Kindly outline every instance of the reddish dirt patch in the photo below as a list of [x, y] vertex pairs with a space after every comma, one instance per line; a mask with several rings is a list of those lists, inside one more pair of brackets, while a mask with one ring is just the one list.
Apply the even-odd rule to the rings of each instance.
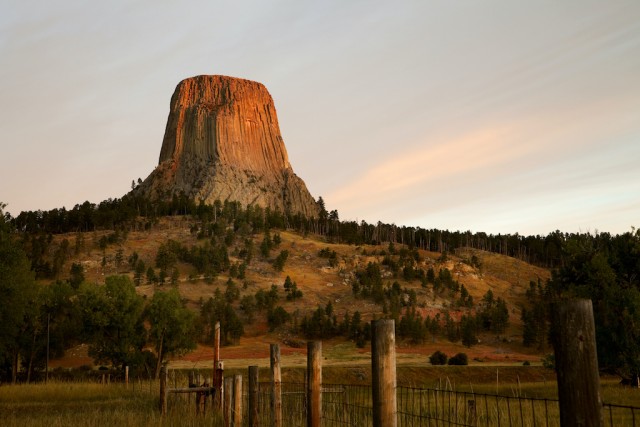
[[50, 368], [77, 368], [81, 366], [93, 366], [93, 359], [88, 354], [88, 347], [86, 344], [82, 344], [66, 351], [63, 358], [50, 360], [49, 365]]
[[[239, 344], [222, 347], [220, 351], [222, 360], [237, 359], [268, 359], [270, 356], [270, 346], [274, 341], [265, 336], [261, 336], [252, 338], [241, 339]], [[199, 345], [194, 351], [180, 358], [173, 359], [179, 361], [199, 362], [213, 359], [213, 346]], [[296, 354], [306, 354], [306, 347], [300, 348], [295, 348], [284, 345], [280, 346], [282, 356], [286, 356]]]

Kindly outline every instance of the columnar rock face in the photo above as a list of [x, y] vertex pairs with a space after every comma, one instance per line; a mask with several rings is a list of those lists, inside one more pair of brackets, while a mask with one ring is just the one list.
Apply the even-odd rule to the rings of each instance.
[[137, 190], [152, 198], [167, 198], [182, 192], [198, 201], [203, 199], [206, 203], [229, 200], [238, 201], [244, 205], [254, 204], [289, 213], [299, 213], [309, 216], [318, 216], [317, 206], [302, 180], [293, 173], [280, 132], [273, 100], [265, 87], [261, 83], [235, 78], [215, 75], [189, 78], [179, 83], [171, 99], [170, 111], [160, 154], [159, 165]]

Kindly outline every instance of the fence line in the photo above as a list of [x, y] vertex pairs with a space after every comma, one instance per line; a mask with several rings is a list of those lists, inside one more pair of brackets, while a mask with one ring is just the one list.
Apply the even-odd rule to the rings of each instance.
[[[397, 413], [397, 426], [427, 427], [450, 426], [555, 427], [560, 425], [559, 410], [559, 401], [555, 399], [475, 393], [441, 389], [398, 386], [396, 390], [398, 408]], [[373, 406], [372, 389], [371, 385], [323, 384], [322, 391], [322, 425], [328, 427], [337, 426], [373, 426]], [[306, 394], [307, 383], [289, 382], [282, 382], [283, 425], [292, 426], [306, 426], [307, 413]], [[604, 404], [605, 426], [611, 427], [639, 425], [636, 419], [640, 420], [640, 408], [626, 405]], [[270, 425], [270, 382], [259, 383], [258, 416], [261, 425]], [[244, 399], [248, 399], [248, 394], [245, 394]]]
[[[440, 388], [423, 388], [400, 385], [396, 387], [397, 405], [397, 424], [402, 427], [479, 426], [509, 427], [513, 426], [552, 427], [559, 426], [559, 401], [555, 399], [489, 394], [448, 390]], [[373, 426], [373, 401], [371, 385], [357, 385], [333, 383], [323, 383], [322, 388], [322, 425], [326, 427], [353, 426]], [[281, 382], [282, 426], [306, 426], [307, 416], [307, 382]], [[640, 426], [640, 407], [605, 403], [603, 407], [604, 425], [608, 427], [627, 426]], [[260, 425], [272, 425], [271, 381], [258, 382], [257, 393], [257, 417]], [[185, 383], [187, 376], [172, 371], [169, 376], [173, 387], [178, 390], [190, 391]], [[169, 397], [169, 409], [188, 398], [185, 393], [172, 393]], [[249, 391], [244, 391], [242, 397], [243, 419], [249, 419]]]
[[[224, 401], [225, 425], [240, 426], [243, 419], [252, 420], [252, 425], [321, 426], [371, 426], [377, 427], [434, 426], [491, 426], [552, 427], [559, 426], [561, 418], [571, 426], [571, 411], [567, 410], [567, 397], [558, 400], [468, 392], [458, 392], [451, 389], [410, 387], [396, 384], [395, 347], [395, 334], [393, 320], [372, 320], [372, 384], [365, 386], [345, 384], [322, 384], [322, 342], [308, 342], [306, 379], [304, 383], [281, 383], [279, 346], [271, 345], [271, 383], [258, 383], [257, 366], [250, 368], [249, 394], [246, 386], [243, 391], [241, 375], [225, 378]], [[597, 409], [590, 408], [594, 413], [600, 413], [598, 425], [621, 426], [636, 426], [638, 407], [603, 403], [595, 398]], [[165, 401], [162, 413], [166, 413], [167, 387], [167, 374], [163, 367], [161, 378], [161, 402]], [[571, 393], [579, 395], [565, 386], [564, 393], [574, 399]], [[174, 376], [174, 393], [178, 390]], [[582, 401], [577, 406], [588, 404]]]

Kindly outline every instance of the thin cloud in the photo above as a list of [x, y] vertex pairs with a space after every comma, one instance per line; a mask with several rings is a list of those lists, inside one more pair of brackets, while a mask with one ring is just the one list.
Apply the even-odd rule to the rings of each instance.
[[399, 193], [405, 193], [446, 182], [450, 177], [472, 174], [478, 171], [512, 161], [525, 155], [532, 149], [528, 146], [512, 144], [515, 126], [503, 126], [474, 131], [456, 138], [444, 138], [424, 148], [408, 151], [391, 158], [376, 166], [349, 184], [327, 195], [327, 199], [337, 206], [348, 207], [367, 204], [374, 199], [391, 200]]

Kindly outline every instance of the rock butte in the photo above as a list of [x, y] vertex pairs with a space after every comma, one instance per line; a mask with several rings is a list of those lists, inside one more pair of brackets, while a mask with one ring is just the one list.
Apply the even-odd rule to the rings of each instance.
[[279, 128], [275, 107], [272, 99], [266, 88], [260, 83], [237, 78], [215, 75], [202, 75], [183, 80], [177, 86], [171, 99], [170, 110], [163, 141], [158, 166], [136, 190], [153, 199], [166, 199], [183, 192], [191, 198], [210, 204], [217, 200], [237, 201], [244, 205], [258, 205], [288, 213], [317, 217], [318, 209], [304, 182], [293, 173]]

